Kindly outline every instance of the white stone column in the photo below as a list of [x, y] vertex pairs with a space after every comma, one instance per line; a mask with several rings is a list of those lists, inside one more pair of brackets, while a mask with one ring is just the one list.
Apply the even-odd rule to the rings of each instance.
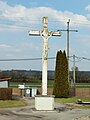
[[47, 61], [48, 57], [48, 39], [45, 39], [44, 37], [43, 42], [43, 48], [42, 61], [42, 95], [47, 95], [47, 72], [48, 66], [47, 68], [48, 64], [48, 59]]

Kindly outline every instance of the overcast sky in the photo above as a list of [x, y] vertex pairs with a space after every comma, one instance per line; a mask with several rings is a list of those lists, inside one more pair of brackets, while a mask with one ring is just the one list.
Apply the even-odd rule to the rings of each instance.
[[[76, 61], [76, 65], [79, 69], [80, 70], [90, 70], [90, 0], [0, 0], [0, 60], [3, 59], [21, 59], [26, 58], [24, 59], [31, 58], [41, 58], [42, 56], [42, 41], [43, 41], [41, 37], [29, 36], [28, 34], [28, 30], [42, 30], [42, 20], [43, 16], [47, 16], [48, 18], [48, 26], [49, 31], [55, 31], [64, 29], [65, 30], [67, 29], [67, 22], [70, 18], [70, 29], [77, 30], [79, 31], [77, 32], [70, 32], [70, 56], [76, 55], [77, 56]], [[42, 70], [42, 61], [40, 60], [32, 60], [30, 61], [10, 61], [6, 62], [0, 61], [0, 70], [17, 69], [22, 69], [31, 70], [29, 69], [38, 70]], [[67, 42], [67, 35], [65, 31], [64, 30], [61, 37], [51, 37], [49, 40], [49, 46], [48, 57], [55, 57], [58, 50], [66, 50]], [[50, 70], [54, 70], [55, 68], [55, 60], [48, 60], [48, 69]], [[73, 60], [71, 56], [70, 61], [70, 70], [73, 65]], [[82, 59], [82, 57], [87, 58], [89, 59]]]

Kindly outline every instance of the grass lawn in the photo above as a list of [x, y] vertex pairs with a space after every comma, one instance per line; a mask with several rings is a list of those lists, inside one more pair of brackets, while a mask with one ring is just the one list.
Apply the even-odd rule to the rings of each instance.
[[[41, 87], [42, 83], [42, 81], [41, 80], [37, 80], [37, 82], [30, 82], [25, 84], [26, 86], [35, 87]], [[90, 83], [76, 83], [75, 86], [77, 88], [90, 88]], [[9, 85], [9, 87], [14, 88], [18, 88], [19, 83], [20, 84], [24, 84], [22, 82], [20, 83], [14, 82], [10, 82]], [[48, 82], [48, 87], [53, 87], [54, 81], [55, 80], [50, 80], [46, 81]]]
[[90, 88], [90, 83], [76, 83], [75, 86], [77, 88]]
[[[90, 102], [90, 97], [88, 98], [81, 98], [73, 97], [71, 98], [55, 98], [55, 101], [58, 102], [65, 103], [66, 104], [70, 103], [74, 103], [79, 99], [80, 99], [84, 102]], [[90, 105], [78, 105], [80, 104], [76, 105], [77, 107], [82, 108], [90, 108]]]
[[[25, 106], [28, 104], [24, 101], [22, 100], [0, 100], [0, 108], [7, 108], [20, 107]], [[89, 101], [88, 102], [90, 101], [90, 98], [81, 98], [73, 97], [71, 98], [55, 98], [56, 103], [57, 102], [61, 102], [66, 104], [69, 103], [74, 103], [79, 99], [80, 99], [85, 102]], [[90, 108], [90, 105], [86, 106], [88, 105], [79, 105], [76, 107], [83, 108]]]
[[19, 107], [27, 105], [24, 101], [20, 100], [0, 100], [0, 108], [6, 108]]
[[79, 99], [80, 99], [85, 102], [90, 102], [90, 98], [82, 98], [73, 97], [69, 98], [55, 98], [56, 103], [57, 102], [70, 103], [74, 103]]
[[[34, 87], [41, 87], [42, 83], [42, 81], [41, 80], [37, 80], [37, 82], [27, 83], [25, 83], [26, 88], [27, 86]], [[11, 88], [18, 88], [18, 85], [21, 84], [22, 85], [24, 83], [11, 82], [9, 84], [10, 89]], [[53, 80], [49, 80], [47, 81], [48, 83], [48, 87], [53, 87], [54, 80], [53, 82]]]

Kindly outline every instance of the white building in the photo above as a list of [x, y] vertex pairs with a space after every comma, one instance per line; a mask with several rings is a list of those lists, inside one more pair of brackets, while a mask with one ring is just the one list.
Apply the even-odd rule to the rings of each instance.
[[11, 78], [0, 78], [0, 88], [8, 88], [9, 86], [9, 80], [11, 80]]

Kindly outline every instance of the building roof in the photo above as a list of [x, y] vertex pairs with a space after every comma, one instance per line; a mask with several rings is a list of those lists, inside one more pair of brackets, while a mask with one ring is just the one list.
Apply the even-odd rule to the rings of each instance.
[[7, 81], [11, 80], [11, 78], [0, 78], [0, 81]]

